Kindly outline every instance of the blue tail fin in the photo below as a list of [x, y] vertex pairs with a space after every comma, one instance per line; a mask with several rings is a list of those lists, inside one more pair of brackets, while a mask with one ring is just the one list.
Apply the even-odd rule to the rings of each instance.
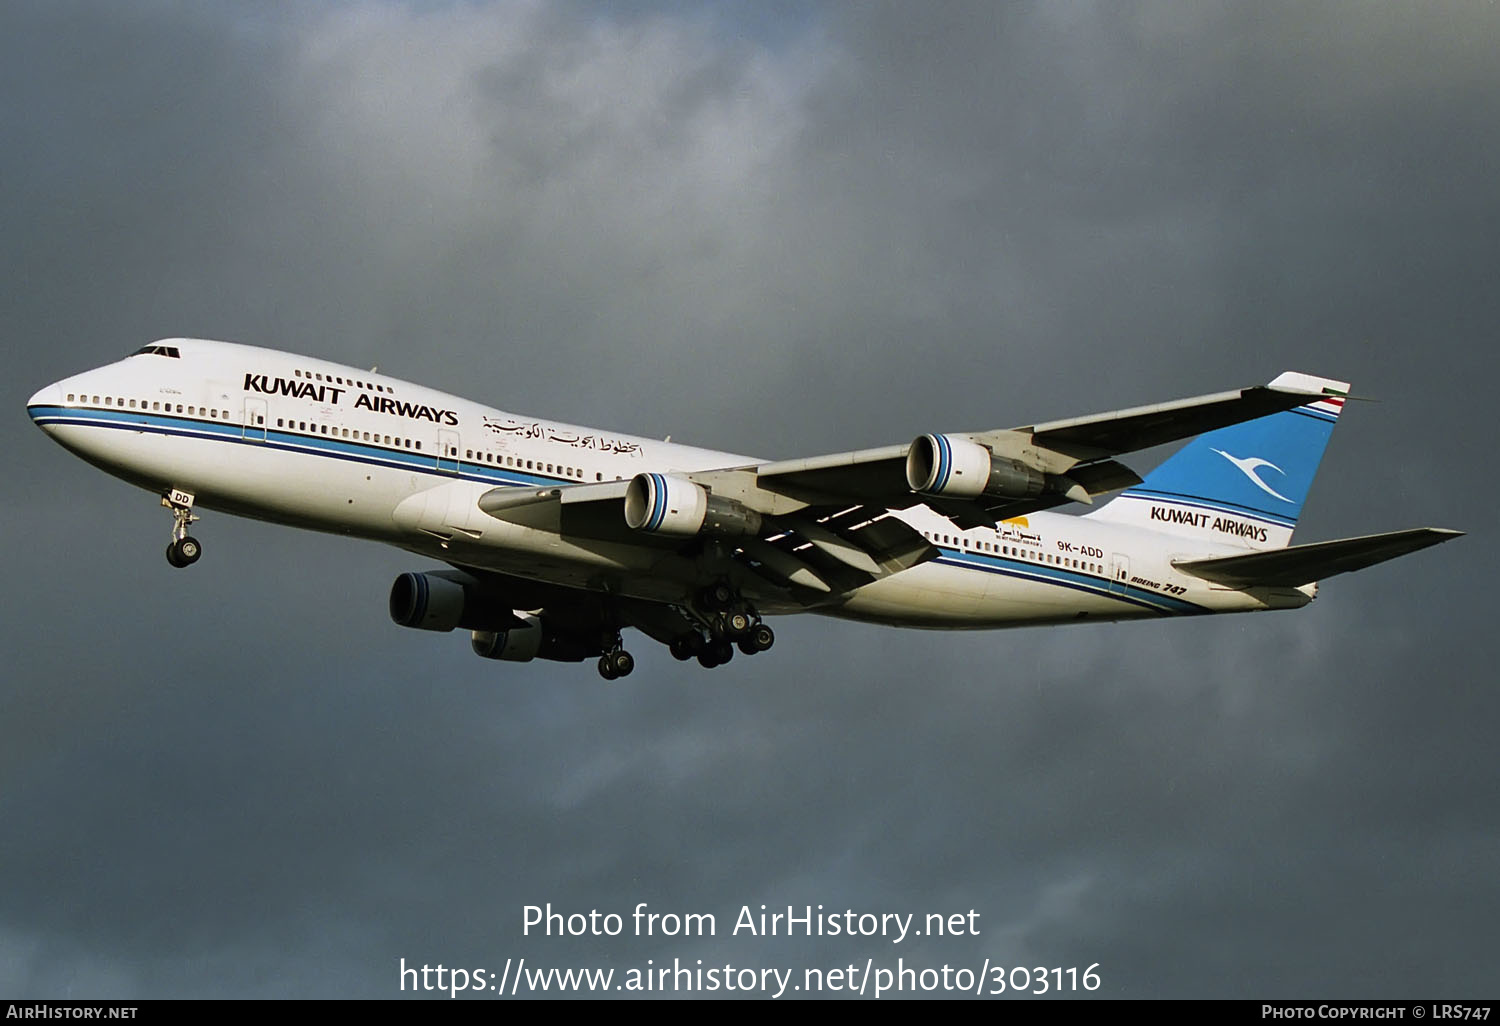
[[1165, 533], [1178, 533], [1201, 540], [1259, 549], [1280, 547], [1288, 544], [1349, 387], [1346, 383], [1288, 371], [1271, 383], [1320, 392], [1326, 397], [1303, 406], [1198, 436], [1145, 477], [1141, 484], [1127, 490], [1091, 516], [1140, 524]]

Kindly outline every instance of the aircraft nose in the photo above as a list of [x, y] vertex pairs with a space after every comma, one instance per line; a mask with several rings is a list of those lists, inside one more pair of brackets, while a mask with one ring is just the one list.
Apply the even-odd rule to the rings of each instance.
[[31, 396], [27, 403], [28, 412], [34, 421], [38, 420], [46, 411], [50, 407], [61, 405], [61, 390], [57, 382], [44, 387]]

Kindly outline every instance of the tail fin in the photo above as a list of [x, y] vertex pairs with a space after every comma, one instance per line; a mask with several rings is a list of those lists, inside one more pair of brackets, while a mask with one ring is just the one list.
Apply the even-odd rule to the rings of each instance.
[[1198, 540], [1260, 550], [1287, 546], [1350, 385], [1346, 383], [1288, 371], [1271, 383], [1319, 392], [1326, 396], [1309, 404], [1198, 436], [1145, 477], [1141, 482], [1089, 516], [1144, 526]]

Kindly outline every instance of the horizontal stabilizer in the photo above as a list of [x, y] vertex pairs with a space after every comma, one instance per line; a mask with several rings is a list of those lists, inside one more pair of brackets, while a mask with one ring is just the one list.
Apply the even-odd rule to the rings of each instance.
[[1367, 536], [1292, 546], [1285, 548], [1233, 556], [1172, 563], [1176, 569], [1200, 578], [1239, 589], [1257, 586], [1294, 587], [1363, 568], [1461, 536], [1464, 532], [1437, 528], [1419, 528]]

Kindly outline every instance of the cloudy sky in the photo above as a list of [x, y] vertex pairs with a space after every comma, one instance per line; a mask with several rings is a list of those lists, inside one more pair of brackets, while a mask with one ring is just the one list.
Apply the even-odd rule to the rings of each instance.
[[[5, 601], [0, 735], [0, 997], [396, 996], [399, 960], [500, 971], [505, 959], [626, 970], [674, 958], [755, 967], [1098, 965], [1105, 996], [1478, 996], [1493, 993], [1500, 925], [1500, 761], [1495, 740], [1493, 389], [1500, 304], [1500, 10], [1490, 3], [621, 4], [20, 2], [0, 10], [0, 306], [4, 321]], [[779, 621], [776, 651], [708, 673], [638, 639], [636, 675], [606, 686], [589, 665], [482, 663], [461, 637], [400, 630], [385, 615], [388, 582], [422, 561], [392, 550], [209, 514], [197, 529], [207, 555], [190, 573], [162, 560], [171, 522], [152, 496], [96, 472], [33, 429], [22, 407], [33, 389], [170, 334], [234, 339], [381, 369], [519, 412], [781, 458], [904, 441], [921, 432], [1016, 425], [1252, 384], [1289, 368], [1351, 380], [1364, 396], [1345, 413], [1297, 534], [1304, 541], [1433, 523], [1472, 532], [1455, 543], [1329, 583], [1311, 609], [1261, 616], [947, 636], [804, 618]], [[907, 941], [729, 936], [738, 909], [759, 904], [906, 913], [978, 911], [979, 936]], [[644, 900], [654, 911], [716, 914], [714, 939], [523, 937], [523, 905], [625, 913]]]

